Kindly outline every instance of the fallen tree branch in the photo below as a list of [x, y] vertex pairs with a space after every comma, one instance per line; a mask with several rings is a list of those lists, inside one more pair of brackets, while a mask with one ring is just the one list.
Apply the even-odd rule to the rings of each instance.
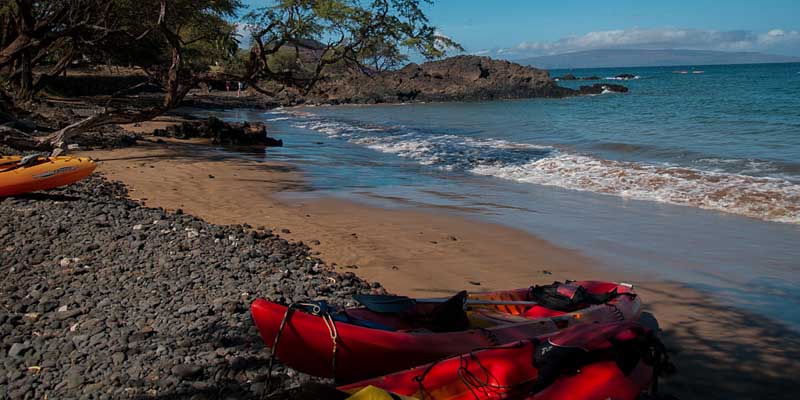
[[40, 142], [37, 138], [29, 134], [7, 125], [0, 125], [0, 144], [1, 144], [23, 151], [47, 151], [49, 146]]

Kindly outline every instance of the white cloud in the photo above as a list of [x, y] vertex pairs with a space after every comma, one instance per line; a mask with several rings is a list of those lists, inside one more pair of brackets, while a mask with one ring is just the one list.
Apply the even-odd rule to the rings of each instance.
[[658, 49], [672, 48], [679, 49], [724, 50], [735, 51], [776, 51], [780, 53], [800, 54], [800, 32], [783, 30], [776, 28], [763, 33], [741, 30], [725, 31], [694, 29], [662, 28], [654, 29], [631, 28], [625, 29], [589, 32], [582, 35], [572, 35], [553, 41], [525, 41], [514, 47], [496, 50], [496, 54], [523, 56], [555, 54], [575, 51], [608, 48], [621, 49], [625, 48]]

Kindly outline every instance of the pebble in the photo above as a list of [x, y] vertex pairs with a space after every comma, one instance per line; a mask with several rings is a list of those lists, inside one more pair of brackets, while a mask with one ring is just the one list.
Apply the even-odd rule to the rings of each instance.
[[[0, 280], [0, 389], [0, 399], [17, 392], [28, 398], [141, 398], [146, 397], [191, 398], [199, 393], [192, 385], [197, 382], [203, 393], [224, 393], [232, 398], [252, 398], [254, 393], [263, 393], [270, 355], [252, 324], [248, 306], [256, 297], [279, 301], [306, 300], [319, 296], [333, 304], [346, 305], [357, 293], [386, 293], [380, 284], [364, 282], [351, 272], [338, 273], [333, 266], [315, 257], [307, 246], [282, 239], [264, 226], [253, 232], [246, 225], [216, 226], [177, 210], [173, 214], [157, 208], [148, 208], [128, 198], [125, 187], [95, 175], [67, 188], [44, 192], [71, 197], [71, 201], [59, 201], [45, 197], [13, 198], [0, 201], [0, 247], [3, 251], [4, 279]], [[276, 363], [271, 390], [283, 390], [314, 379]], [[30, 366], [42, 367], [35, 374], [24, 370]], [[30, 261], [42, 260], [34, 269]]]
[[197, 365], [189, 364], [180, 364], [175, 366], [171, 370], [172, 374], [184, 379], [189, 379], [199, 375], [203, 368]]
[[198, 306], [194, 305], [186, 305], [188, 306], [184, 306], [178, 309], [178, 314], [187, 314], [192, 313], [197, 310]]
[[11, 357], [17, 357], [21, 356], [24, 352], [32, 347], [31, 345], [22, 343], [13, 343], [8, 351], [8, 356]]

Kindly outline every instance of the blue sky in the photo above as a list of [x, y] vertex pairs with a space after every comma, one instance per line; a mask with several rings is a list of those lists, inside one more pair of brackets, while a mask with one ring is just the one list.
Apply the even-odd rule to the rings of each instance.
[[[769, 53], [800, 56], [800, 0], [731, 0], [611, 1], [438, 0], [425, 8], [432, 24], [437, 26], [442, 34], [452, 38], [463, 45], [468, 53], [483, 54], [511, 59], [532, 56], [601, 48], [670, 48], [739, 51], [757, 51]], [[264, 0], [246, 0], [251, 4], [265, 4]]]

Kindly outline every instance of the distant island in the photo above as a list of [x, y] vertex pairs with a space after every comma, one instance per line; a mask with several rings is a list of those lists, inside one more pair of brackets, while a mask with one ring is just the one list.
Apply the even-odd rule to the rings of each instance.
[[520, 59], [515, 61], [521, 64], [547, 69], [621, 67], [640, 67], [663, 66], [736, 64], [780, 63], [800, 62], [800, 57], [794, 57], [753, 52], [732, 52], [701, 50], [676, 50], [672, 49], [656, 50], [624, 49], [599, 49]]

